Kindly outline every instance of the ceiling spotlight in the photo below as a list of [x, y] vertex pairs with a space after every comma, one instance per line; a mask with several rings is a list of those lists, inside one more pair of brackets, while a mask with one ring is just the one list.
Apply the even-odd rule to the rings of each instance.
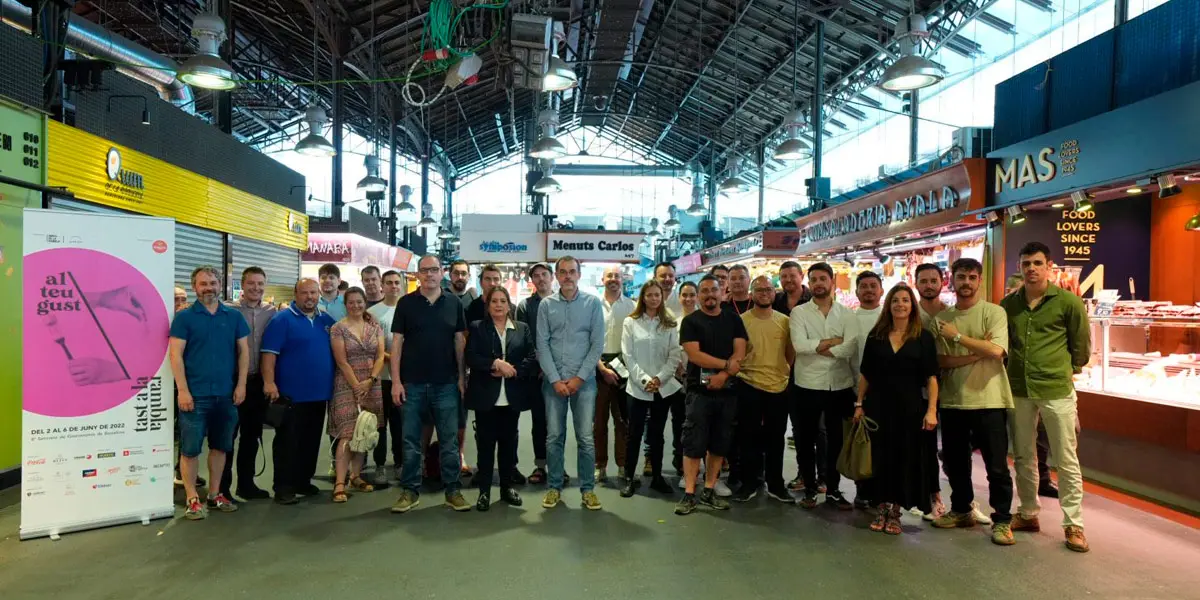
[[557, 56], [551, 56], [548, 63], [547, 70], [543, 79], [543, 91], [551, 92], [558, 91], [563, 91], [575, 87], [577, 83], [578, 76], [571, 66]]
[[679, 220], [672, 214], [667, 221], [663, 223], [663, 226], [667, 228], [679, 228], [680, 224]]
[[707, 208], [702, 204], [698, 198], [693, 200], [692, 205], [689, 205], [685, 211], [689, 216], [704, 216], [707, 212]]
[[542, 137], [531, 147], [530, 156], [540, 159], [554, 159], [563, 157], [567, 154], [567, 150], [563, 144], [553, 137]]
[[874, 255], [881, 265], [886, 265], [891, 261], [892, 257], [889, 255], [884, 254], [877, 249], [874, 249], [873, 252]]
[[433, 208], [431, 204], [425, 203], [422, 207], [422, 218], [417, 225], [419, 227], [435, 227], [439, 225], [432, 217]]
[[805, 118], [803, 110], [797, 109], [789, 113], [785, 119], [789, 133], [789, 137], [777, 147], [773, 155], [776, 160], [804, 160], [812, 157], [812, 149], [806, 142], [799, 138], [799, 131], [803, 127]]
[[151, 123], [150, 117], [148, 109], [143, 109], [142, 112], [141, 124], [146, 125], [150, 125]]
[[1074, 212], [1082, 212], [1091, 211], [1094, 206], [1090, 195], [1083, 191], [1076, 191], [1071, 194]]
[[554, 194], [562, 191], [562, 187], [560, 183], [548, 173], [546, 173], [534, 184], [533, 191], [540, 194]]
[[238, 87], [232, 67], [219, 56], [219, 47], [226, 39], [226, 27], [224, 21], [214, 14], [202, 13], [194, 18], [191, 33], [198, 41], [198, 52], [182, 65], [177, 74], [179, 78], [187, 84], [207, 89], [220, 90], [228, 90]]
[[720, 191], [725, 194], [738, 193], [746, 192], [750, 190], [750, 184], [738, 176], [740, 167], [740, 158], [735, 156], [728, 159], [727, 166], [730, 176], [721, 183], [719, 187]]
[[381, 192], [387, 189], [388, 182], [379, 176], [380, 166], [378, 157], [373, 155], [369, 155], [364, 158], [364, 163], [367, 173], [357, 184], [357, 189], [363, 190], [367, 192]]
[[413, 188], [408, 185], [403, 185], [398, 189], [403, 201], [395, 207], [396, 212], [415, 212], [416, 208], [410, 201], [410, 199], [413, 193]]
[[322, 136], [324, 125], [328, 119], [324, 109], [318, 105], [312, 103], [306, 110], [304, 121], [309, 125], [309, 134], [296, 144], [295, 151], [308, 156], [329, 157], [336, 155], [336, 150], [331, 143]]
[[1158, 196], [1160, 199], [1167, 198], [1180, 194], [1182, 191], [1175, 179], [1174, 175], [1169, 174], [1158, 176], [1157, 181], [1159, 188]]
[[1027, 217], [1020, 206], [1015, 205], [1013, 206], [1009, 206], [1006, 210], [1009, 220], [1009, 225], [1018, 225], [1026, 221]]
[[901, 57], [886, 69], [880, 81], [880, 87], [892, 91], [910, 91], [935, 85], [945, 79], [946, 73], [942, 67], [918, 53], [918, 42], [929, 37], [925, 19], [922, 15], [912, 14], [900, 19], [896, 24], [895, 35], [899, 41]]
[[1198, 213], [1192, 217], [1185, 223], [1184, 228], [1187, 231], [1196, 232], [1200, 232], [1200, 213]]

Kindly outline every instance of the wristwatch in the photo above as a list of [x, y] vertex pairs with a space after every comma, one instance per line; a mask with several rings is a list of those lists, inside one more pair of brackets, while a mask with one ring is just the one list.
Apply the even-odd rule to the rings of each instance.
[[952, 337], [952, 341], [956, 344], [960, 343], [960, 342], [963, 337], [964, 336], [960, 333], [953, 338]]

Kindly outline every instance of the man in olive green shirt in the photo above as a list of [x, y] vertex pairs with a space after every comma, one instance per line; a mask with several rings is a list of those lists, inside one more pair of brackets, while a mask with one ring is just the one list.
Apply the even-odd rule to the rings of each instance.
[[1079, 552], [1087, 552], [1089, 548], [1083, 529], [1082, 512], [1082, 474], [1076, 449], [1076, 397], [1072, 377], [1086, 366], [1090, 358], [1090, 332], [1086, 309], [1079, 297], [1050, 283], [1050, 250], [1044, 243], [1032, 242], [1021, 248], [1019, 256], [1024, 286], [1000, 302], [1009, 319], [1010, 352], [1008, 374], [1014, 398], [1011, 432], [1020, 508], [1012, 523], [1014, 531], [1040, 531], [1037, 469], [1036, 464], [1036, 435], [1039, 416], [1044, 417], [1052, 453], [1057, 463], [1061, 507], [1067, 548]]

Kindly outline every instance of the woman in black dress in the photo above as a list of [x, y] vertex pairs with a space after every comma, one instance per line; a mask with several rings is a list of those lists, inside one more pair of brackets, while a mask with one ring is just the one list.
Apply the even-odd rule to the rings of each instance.
[[[866, 339], [854, 419], [856, 423], [866, 415], [879, 426], [871, 435], [873, 476], [869, 481], [870, 497], [879, 502], [877, 517], [870, 527], [874, 531], [897, 535], [901, 533], [900, 518], [901, 510], [916, 507], [926, 513], [930, 512], [934, 477], [936, 445], [932, 437], [937, 424], [938, 366], [935, 339], [922, 325], [917, 313], [916, 296], [910, 288], [902, 284], [891, 289], [884, 302], [884, 311]], [[923, 398], [922, 390], [928, 388], [928, 399]]]

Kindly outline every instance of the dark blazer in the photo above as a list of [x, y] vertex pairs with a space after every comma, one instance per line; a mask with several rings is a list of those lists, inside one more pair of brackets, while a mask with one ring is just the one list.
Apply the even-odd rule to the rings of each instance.
[[[501, 384], [505, 385], [506, 398], [510, 406], [519, 411], [528, 409], [532, 387], [538, 370], [534, 342], [528, 324], [514, 321], [515, 329], [507, 331], [505, 352], [501, 352], [500, 339], [491, 318], [471, 322], [468, 327], [468, 338], [465, 353], [465, 359], [470, 371], [466, 395], [466, 405], [468, 409], [478, 411], [489, 411], [499, 398]], [[517, 378], [500, 378], [492, 376], [491, 369], [493, 362], [500, 357], [517, 369]]]

